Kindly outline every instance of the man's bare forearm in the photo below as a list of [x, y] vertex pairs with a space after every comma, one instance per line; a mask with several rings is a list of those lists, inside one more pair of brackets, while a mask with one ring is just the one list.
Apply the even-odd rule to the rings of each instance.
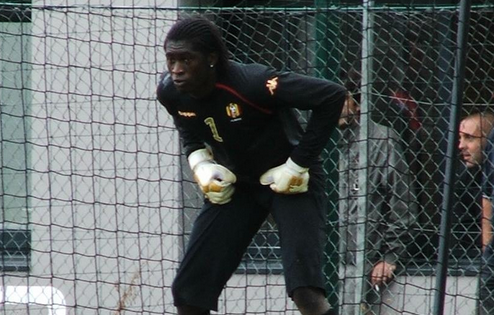
[[490, 199], [486, 198], [482, 198], [482, 215], [481, 220], [482, 242], [482, 249], [485, 250], [486, 246], [490, 243], [492, 236], [492, 226], [491, 222], [492, 212], [492, 204]]

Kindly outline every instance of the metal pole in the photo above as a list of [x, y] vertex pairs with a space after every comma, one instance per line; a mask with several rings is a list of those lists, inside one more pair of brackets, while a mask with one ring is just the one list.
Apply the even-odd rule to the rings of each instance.
[[455, 170], [457, 159], [458, 126], [462, 105], [464, 85], [465, 58], [469, 24], [471, 0], [461, 0], [460, 7], [458, 25], [456, 53], [455, 68], [451, 101], [450, 122], [448, 132], [448, 144], [446, 156], [446, 165], [444, 185], [443, 204], [441, 214], [440, 236], [439, 243], [438, 263], [436, 269], [436, 288], [433, 315], [444, 315], [444, 302], [446, 291], [446, 284], [448, 267], [449, 245], [449, 237], [451, 225], [451, 215], [454, 196], [454, 185], [456, 178], [456, 174]]
[[372, 53], [374, 45], [373, 30], [374, 22], [372, 9], [374, 5], [374, 0], [363, 0], [362, 27], [361, 95], [360, 113], [359, 150], [359, 170], [358, 181], [359, 185], [358, 204], [357, 222], [358, 226], [356, 243], [357, 247], [356, 260], [356, 276], [359, 281], [356, 281], [355, 293], [355, 314], [361, 314], [362, 306], [367, 289], [365, 284], [367, 279], [366, 270], [366, 227], [368, 203], [367, 197], [368, 189], [367, 181], [368, 175], [368, 122], [370, 118], [370, 106], [372, 98], [372, 78], [373, 70]]
[[[337, 310], [339, 302], [338, 286], [339, 278], [338, 270], [340, 262], [338, 248], [339, 240], [338, 219], [338, 165], [339, 155], [335, 149], [338, 138], [338, 132], [333, 132], [326, 149], [322, 155], [324, 161], [324, 168], [327, 173], [328, 187], [336, 187], [328, 189], [328, 198], [327, 231], [328, 239], [325, 247], [325, 251], [328, 259], [324, 267], [324, 272], [326, 276], [326, 285], [328, 293], [327, 299], [332, 306]], [[339, 45], [340, 39], [330, 34], [338, 34], [340, 17], [338, 11], [329, 10], [330, 3], [326, 0], [315, 0], [314, 3], [319, 10], [315, 15], [316, 21], [315, 35], [318, 47], [316, 51], [316, 66], [319, 71], [318, 75], [337, 82], [340, 65], [337, 61], [341, 59], [340, 53], [340, 49], [330, 49]]]

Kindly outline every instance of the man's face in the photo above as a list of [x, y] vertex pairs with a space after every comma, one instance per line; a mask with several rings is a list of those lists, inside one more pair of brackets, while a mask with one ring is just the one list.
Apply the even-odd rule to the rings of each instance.
[[460, 123], [459, 132], [459, 143], [458, 147], [463, 160], [468, 168], [474, 167], [483, 164], [483, 150], [486, 144], [486, 137], [482, 136], [481, 120], [478, 116], [477, 118], [465, 119]]
[[216, 61], [210, 56], [208, 57], [201, 53], [192, 49], [192, 45], [189, 41], [168, 41], [165, 47], [165, 51], [167, 60], [167, 67], [174, 84], [178, 91], [189, 94], [194, 97], [200, 97], [208, 94], [211, 90], [214, 84], [214, 69], [209, 66]]
[[348, 93], [345, 102], [338, 122], [338, 126], [340, 129], [344, 129], [350, 125], [355, 121], [358, 119], [359, 111], [360, 113], [360, 107], [355, 101], [351, 93]]

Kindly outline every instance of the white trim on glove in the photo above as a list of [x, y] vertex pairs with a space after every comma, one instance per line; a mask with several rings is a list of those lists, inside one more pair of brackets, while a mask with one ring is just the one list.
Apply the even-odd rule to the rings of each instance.
[[302, 173], [308, 172], [309, 168], [302, 167], [297, 164], [290, 158], [288, 158], [285, 164], [286, 164], [287, 167], [292, 170], [299, 173], [300, 174], [304, 174]]
[[188, 158], [188, 161], [191, 169], [194, 171], [198, 164], [199, 164], [206, 161], [213, 161], [213, 156], [211, 152], [207, 149], [206, 148], [202, 149], [199, 149], [191, 153]]
[[205, 195], [213, 204], [223, 204], [228, 203], [231, 199], [235, 189], [233, 185], [237, 179], [235, 175], [230, 170], [214, 161], [212, 153], [207, 149], [200, 149], [191, 153], [188, 158], [189, 164], [193, 172], [194, 178]]

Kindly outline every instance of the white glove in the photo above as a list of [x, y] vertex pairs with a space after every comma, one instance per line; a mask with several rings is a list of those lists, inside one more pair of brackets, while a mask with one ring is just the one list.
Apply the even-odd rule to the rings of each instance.
[[222, 165], [216, 164], [210, 151], [206, 149], [200, 149], [191, 153], [188, 158], [189, 164], [193, 172], [194, 177], [200, 188], [207, 198], [214, 204], [225, 204], [230, 201], [235, 189], [232, 184], [236, 182], [236, 176], [232, 172]]
[[285, 163], [277, 167], [270, 169], [260, 177], [260, 183], [263, 185], [269, 185], [272, 190], [278, 193], [285, 194], [295, 194], [307, 192], [309, 177], [308, 168], [305, 168], [298, 165], [289, 158]]

